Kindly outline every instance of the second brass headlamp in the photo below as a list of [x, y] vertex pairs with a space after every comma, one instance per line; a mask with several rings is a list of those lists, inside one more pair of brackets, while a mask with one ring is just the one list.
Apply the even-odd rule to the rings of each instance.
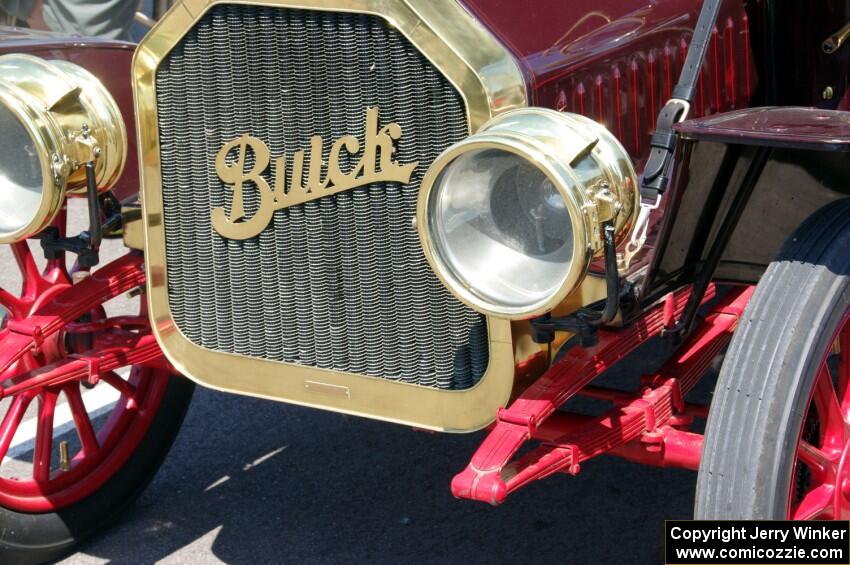
[[538, 108], [511, 111], [491, 120], [476, 133], [446, 150], [435, 160], [423, 179], [417, 213], [419, 234], [426, 257], [446, 286], [463, 302], [482, 313], [512, 319], [532, 318], [549, 312], [580, 286], [594, 257], [601, 254], [603, 246], [601, 227], [607, 221], [615, 226], [617, 243], [628, 237], [640, 202], [637, 179], [629, 156], [617, 139], [601, 125], [583, 116]]
[[123, 170], [127, 152], [127, 134], [119, 108], [113, 98], [97, 78], [79, 66], [65, 61], [50, 61], [24, 54], [0, 55], [0, 243], [11, 243], [37, 234], [51, 223], [60, 209], [66, 195], [84, 194], [86, 189], [85, 163], [94, 162], [98, 190], [105, 190], [114, 185]]

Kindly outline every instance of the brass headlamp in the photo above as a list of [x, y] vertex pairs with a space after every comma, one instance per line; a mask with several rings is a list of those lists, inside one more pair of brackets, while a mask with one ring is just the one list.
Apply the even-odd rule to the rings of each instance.
[[11, 243], [37, 234], [51, 223], [60, 209], [66, 195], [83, 195], [86, 190], [85, 163], [94, 163], [97, 188], [102, 191], [111, 188], [120, 177], [127, 155], [127, 134], [119, 108], [113, 98], [96, 77], [77, 65], [64, 61], [50, 61], [24, 54], [0, 55], [0, 243]]
[[637, 178], [628, 154], [616, 138], [601, 125], [583, 116], [538, 108], [524, 108], [500, 115], [483, 126], [478, 132], [445, 150], [434, 162], [423, 179], [417, 213], [419, 234], [427, 260], [443, 282], [460, 300], [481, 313], [511, 319], [524, 319], [548, 313], [580, 286], [592, 260], [603, 251], [602, 225], [613, 224], [618, 244], [628, 236], [640, 203]]

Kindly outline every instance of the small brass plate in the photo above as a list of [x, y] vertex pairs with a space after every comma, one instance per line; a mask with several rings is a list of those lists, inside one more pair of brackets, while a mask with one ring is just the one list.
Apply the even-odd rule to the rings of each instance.
[[305, 389], [311, 392], [319, 394], [325, 394], [335, 396], [341, 396], [347, 398], [351, 398], [350, 390], [349, 387], [335, 385], [313, 381], [305, 381]]

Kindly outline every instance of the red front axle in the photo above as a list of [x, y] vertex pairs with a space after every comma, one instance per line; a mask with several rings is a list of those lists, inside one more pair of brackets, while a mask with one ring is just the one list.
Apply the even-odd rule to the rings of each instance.
[[[703, 436], [685, 431], [694, 416], [704, 416], [707, 412], [701, 407], [696, 408], [684, 402], [684, 397], [706, 372], [713, 360], [729, 342], [738, 320], [753, 291], [753, 287], [737, 287], [718, 300], [702, 323], [657, 374], [644, 376], [640, 392], [633, 394], [587, 386], [602, 372], [670, 325], [671, 317], [680, 315], [690, 293], [681, 290], [628, 328], [621, 330], [599, 330], [599, 342], [591, 348], [574, 348], [517, 398], [509, 408], [500, 410], [495, 424], [464, 470], [452, 479], [452, 492], [458, 497], [499, 504], [513, 491], [557, 472], [577, 473], [582, 462], [605, 453], [652, 465], [698, 468]], [[600, 416], [592, 417], [557, 411], [565, 402], [578, 393], [611, 401], [614, 407]], [[517, 460], [511, 460], [525, 443], [534, 440], [540, 445]], [[713, 288], [705, 297], [712, 300]]]

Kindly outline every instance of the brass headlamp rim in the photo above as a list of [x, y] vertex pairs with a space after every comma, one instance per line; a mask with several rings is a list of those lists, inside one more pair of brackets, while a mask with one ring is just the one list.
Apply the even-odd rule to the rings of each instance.
[[[537, 107], [527, 107], [506, 112], [487, 122], [479, 131], [445, 150], [433, 163], [423, 178], [417, 209], [417, 229], [424, 255], [442, 283], [461, 301], [472, 308], [489, 316], [513, 320], [534, 318], [554, 310], [579, 288], [586, 277], [593, 257], [602, 252], [601, 224], [605, 221], [612, 220], [616, 230], [615, 240], [619, 243], [626, 239], [632, 228], [639, 203], [637, 179], [631, 159], [621, 143], [603, 126], [583, 116]], [[548, 297], [522, 307], [501, 305], [483, 298], [444, 261], [434, 241], [430, 211], [436, 184], [442, 172], [463, 154], [480, 149], [496, 149], [513, 153], [544, 173], [563, 198], [573, 228], [573, 251], [560, 287]], [[587, 176], [587, 168], [582, 164], [589, 161], [592, 174]]]
[[[573, 173], [554, 160], [537, 141], [517, 135], [500, 132], [490, 133], [484, 132], [472, 136], [450, 147], [435, 159], [423, 178], [417, 205], [417, 229], [424, 254], [432, 269], [439, 279], [460, 301], [477, 311], [490, 316], [512, 320], [521, 320], [536, 317], [551, 311], [574, 291], [586, 277], [593, 251], [591, 232], [592, 221], [584, 195], [575, 190], [577, 183], [568, 186], [563, 180], [565, 176], [572, 179]], [[430, 204], [435, 193], [433, 189], [442, 172], [459, 157], [467, 153], [487, 149], [496, 149], [516, 155], [543, 172], [556, 188], [564, 201], [573, 228], [573, 246], [568, 269], [557, 291], [546, 299], [525, 308], [498, 308], [488, 301], [482, 299], [460, 278], [449, 275], [455, 271], [441, 259], [440, 254], [436, 252], [430, 227]]]
[[61, 203], [64, 197], [67, 177], [55, 169], [53, 156], [56, 156], [56, 165], [59, 165], [59, 155], [60, 149], [55, 142], [62, 138], [61, 128], [46, 110], [41, 108], [37, 99], [22, 89], [12, 84], [0, 83], [0, 103], [14, 115], [30, 137], [36, 149], [42, 177], [42, 191], [38, 210], [31, 220], [23, 226], [11, 232], [4, 233], [0, 232], [0, 243], [14, 243], [36, 234], [52, 223], [61, 208]]
[[[90, 128], [97, 133], [94, 140], [103, 151], [99, 160], [104, 161], [98, 164], [98, 188], [102, 191], [115, 185], [123, 173], [128, 157], [128, 136], [126, 124], [119, 108], [106, 86], [92, 74], [81, 67], [67, 61], [55, 60], [48, 62], [66, 74], [81, 88], [80, 97], [87, 109], [90, 120]], [[68, 196], [85, 196], [86, 190], [85, 183], [79, 183], [78, 188], [69, 188], [67, 192]]]

